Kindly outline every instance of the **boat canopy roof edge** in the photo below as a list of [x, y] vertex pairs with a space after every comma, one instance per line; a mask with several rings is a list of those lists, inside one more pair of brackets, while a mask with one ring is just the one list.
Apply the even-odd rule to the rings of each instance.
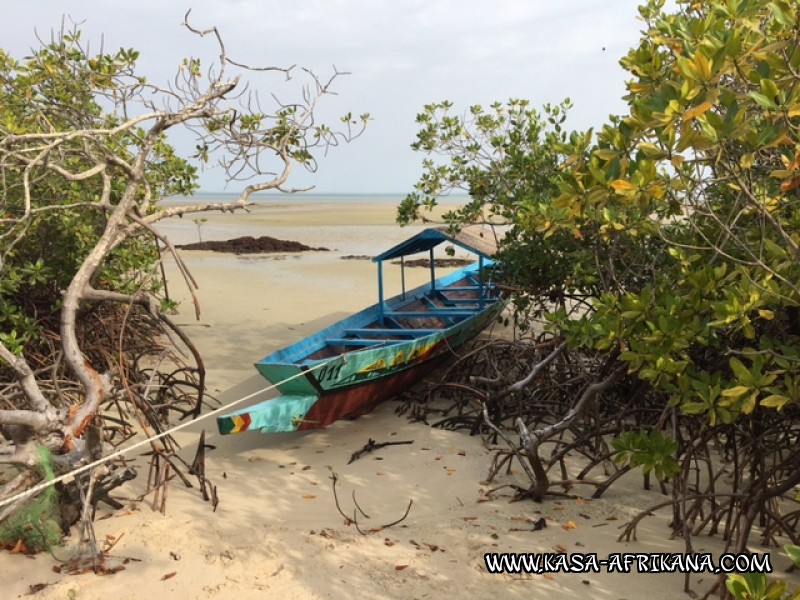
[[490, 258], [497, 253], [497, 244], [493, 231], [479, 225], [471, 225], [463, 228], [455, 235], [449, 233], [447, 227], [429, 228], [424, 230], [416, 235], [373, 258], [373, 262], [379, 262], [427, 251], [446, 241], [484, 258]]

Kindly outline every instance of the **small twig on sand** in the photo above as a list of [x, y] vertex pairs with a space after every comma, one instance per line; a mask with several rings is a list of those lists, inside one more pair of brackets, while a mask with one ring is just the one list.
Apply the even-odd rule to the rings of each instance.
[[378, 530], [379, 531], [400, 523], [405, 520], [408, 515], [413, 504], [413, 499], [410, 499], [406, 510], [403, 516], [397, 520], [385, 525], [381, 526]]
[[412, 444], [414, 440], [402, 441], [394, 441], [377, 443], [375, 440], [370, 438], [363, 448], [353, 453], [350, 458], [347, 464], [350, 464], [365, 454], [369, 453], [387, 446]]
[[[356, 507], [353, 512], [352, 517], [346, 514], [342, 509], [339, 502], [336, 486], [338, 479], [337, 474], [329, 467], [331, 471], [332, 489], [336, 508], [339, 513], [345, 520], [345, 525], [354, 525], [357, 531], [362, 535], [367, 535], [371, 533], [376, 533], [395, 525], [406, 519], [413, 504], [413, 499], [410, 499], [407, 507], [402, 517], [390, 523], [381, 526], [368, 529], [365, 531], [360, 528], [358, 521], [358, 513], [360, 512], [365, 518], [369, 518], [364, 511], [358, 504], [355, 498], [355, 490], [353, 493], [353, 501]], [[409, 442], [399, 442], [402, 443], [411, 443]]]

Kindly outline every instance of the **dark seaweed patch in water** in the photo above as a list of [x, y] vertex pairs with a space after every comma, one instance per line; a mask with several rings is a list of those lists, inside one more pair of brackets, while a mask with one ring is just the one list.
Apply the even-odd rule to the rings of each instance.
[[295, 241], [281, 240], [267, 236], [256, 238], [249, 235], [225, 241], [207, 241], [181, 245], [176, 246], [184, 250], [204, 250], [227, 253], [237, 254], [279, 253], [313, 251], [330, 251], [326, 248], [314, 248]]

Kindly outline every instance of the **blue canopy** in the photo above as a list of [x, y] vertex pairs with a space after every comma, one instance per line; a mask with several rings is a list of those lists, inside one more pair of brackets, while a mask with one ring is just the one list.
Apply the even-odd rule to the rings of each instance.
[[469, 226], [464, 228], [455, 235], [448, 234], [447, 228], [429, 228], [373, 258], [374, 263], [428, 251], [442, 243], [449, 242], [483, 258], [490, 258], [497, 252], [497, 246], [492, 231], [478, 226]]

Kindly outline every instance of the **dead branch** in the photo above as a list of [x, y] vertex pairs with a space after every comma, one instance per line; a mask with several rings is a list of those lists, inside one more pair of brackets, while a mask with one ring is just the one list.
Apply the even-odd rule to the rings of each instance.
[[353, 499], [355, 507], [352, 517], [347, 514], [343, 511], [339, 502], [336, 486], [339, 479], [337, 474], [331, 469], [332, 490], [334, 498], [335, 505], [339, 513], [345, 520], [346, 525], [354, 525], [359, 534], [366, 536], [372, 533], [376, 533], [398, 524], [406, 519], [410, 511], [413, 504], [413, 499], [410, 499], [407, 507], [403, 515], [398, 519], [387, 524], [365, 530], [362, 530], [358, 521], [358, 512], [367, 519], [370, 519], [360, 506], [355, 499], [355, 491], [353, 491]]
[[347, 464], [351, 464], [365, 454], [375, 451], [388, 446], [414, 444], [413, 440], [409, 441], [393, 441], [376, 443], [375, 440], [370, 438], [365, 446], [352, 454]]

